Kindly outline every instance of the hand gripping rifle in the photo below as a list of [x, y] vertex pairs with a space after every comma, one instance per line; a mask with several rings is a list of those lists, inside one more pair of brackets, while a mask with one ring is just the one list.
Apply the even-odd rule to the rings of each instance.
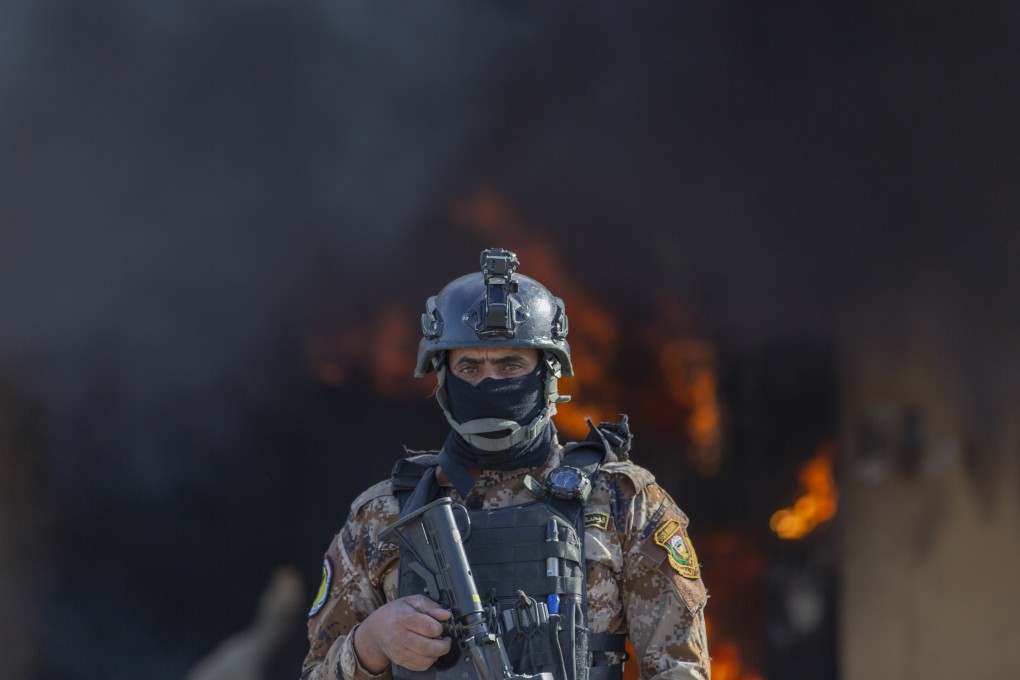
[[427, 595], [452, 611], [453, 616], [443, 625], [454, 641], [453, 653], [437, 661], [436, 668], [452, 680], [553, 680], [553, 674], [546, 672], [529, 675], [516, 674], [509, 662], [503, 640], [498, 631], [490, 630], [486, 609], [481, 602], [462, 543], [461, 535], [453, 516], [453, 507], [463, 510], [468, 530], [470, 520], [463, 506], [454, 506], [450, 498], [443, 498], [429, 504], [401, 519], [381, 532], [380, 540], [396, 544], [402, 551], [402, 559], [410, 559], [409, 568], [425, 581]]

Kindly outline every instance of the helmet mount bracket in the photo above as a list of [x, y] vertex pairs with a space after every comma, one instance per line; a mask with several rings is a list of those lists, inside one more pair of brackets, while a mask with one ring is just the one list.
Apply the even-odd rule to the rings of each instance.
[[519, 283], [512, 277], [520, 262], [515, 253], [501, 248], [489, 248], [481, 252], [480, 262], [485, 288], [484, 294], [472, 308], [467, 311], [462, 318], [463, 322], [472, 327], [480, 340], [495, 337], [512, 338], [516, 337], [517, 325], [526, 321], [529, 316], [515, 295], [519, 290]]

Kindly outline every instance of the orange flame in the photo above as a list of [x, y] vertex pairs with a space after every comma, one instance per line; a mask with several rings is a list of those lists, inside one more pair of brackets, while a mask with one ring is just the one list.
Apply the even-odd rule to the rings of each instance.
[[371, 355], [371, 370], [377, 390], [385, 396], [396, 396], [403, 392], [422, 392], [423, 385], [427, 391], [431, 391], [430, 381], [424, 381], [413, 377], [414, 366], [419, 336], [419, 329], [411, 323], [412, 316], [402, 309], [389, 306], [375, 322], [374, 340], [370, 345]]
[[744, 668], [739, 648], [736, 644], [730, 641], [717, 641], [709, 644], [711, 656], [711, 671], [713, 680], [761, 680], [761, 676]]
[[779, 510], [773, 514], [770, 520], [770, 527], [781, 539], [799, 539], [811, 532], [819, 524], [829, 520], [836, 515], [838, 500], [838, 492], [833, 471], [833, 462], [835, 455], [835, 446], [827, 442], [819, 445], [815, 456], [801, 468], [799, 479], [803, 492], [792, 506]]
[[402, 395], [428, 395], [434, 390], [434, 381], [415, 379], [413, 375], [419, 331], [412, 321], [413, 315], [398, 305], [391, 304], [372, 318], [357, 319], [349, 310], [330, 310], [345, 324], [339, 329], [321, 329], [311, 334], [306, 343], [306, 353], [312, 372], [318, 381], [330, 387], [337, 387], [360, 369], [369, 375], [377, 392], [385, 397], [398, 397]]
[[716, 353], [714, 346], [705, 341], [688, 339], [664, 343], [659, 351], [659, 362], [672, 399], [687, 415], [685, 421], [686, 430], [689, 441], [687, 457], [702, 476], [711, 477], [719, 472], [722, 455], [722, 435], [719, 402], [717, 398]]

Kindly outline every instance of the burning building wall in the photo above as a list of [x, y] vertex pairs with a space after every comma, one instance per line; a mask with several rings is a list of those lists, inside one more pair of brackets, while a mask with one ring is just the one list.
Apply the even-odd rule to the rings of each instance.
[[940, 277], [913, 280], [891, 295], [863, 300], [845, 317], [841, 371], [844, 505], [842, 512], [840, 627], [845, 680], [885, 677], [945, 679], [961, 677], [995, 677], [1020, 672], [1020, 652], [1012, 642], [1020, 633], [1020, 592], [1014, 577], [1020, 570], [1020, 492], [1018, 434], [1020, 359], [1016, 349], [1015, 292], [986, 302], [962, 297]]

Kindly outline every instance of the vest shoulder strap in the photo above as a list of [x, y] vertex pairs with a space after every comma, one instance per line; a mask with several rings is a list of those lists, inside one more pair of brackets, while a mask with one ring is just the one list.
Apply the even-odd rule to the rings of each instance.
[[413, 490], [427, 471], [438, 464], [438, 456], [436, 452], [407, 452], [411, 455], [396, 461], [391, 474], [394, 493], [398, 493], [405, 490]]
[[[416, 452], [408, 451], [408, 456], [397, 461], [393, 468], [390, 481], [393, 495], [397, 498], [402, 516], [434, 499], [439, 486], [434, 482], [434, 471], [438, 464], [438, 452]], [[408, 507], [408, 501], [414, 497], [413, 507]]]
[[561, 465], [571, 466], [580, 469], [592, 482], [606, 459], [606, 450], [597, 444], [585, 441], [586, 442], [571, 442], [564, 445], [561, 461]]
[[567, 443], [563, 448], [563, 464], [581, 469], [593, 484], [599, 469], [614, 462], [628, 460], [631, 438], [627, 416], [623, 414], [620, 423], [601, 422], [597, 427], [590, 418], [586, 419], [589, 431], [585, 441]]

